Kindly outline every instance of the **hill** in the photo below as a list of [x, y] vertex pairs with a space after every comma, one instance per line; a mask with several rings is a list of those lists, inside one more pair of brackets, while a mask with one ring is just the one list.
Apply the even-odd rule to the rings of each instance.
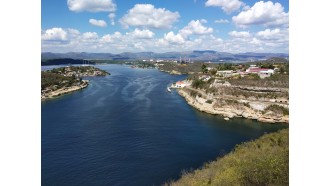
[[164, 184], [173, 186], [184, 185], [196, 186], [203, 185], [218, 185], [222, 186], [233, 185], [245, 185], [249, 186], [262, 185], [289, 185], [289, 129], [284, 129], [275, 133], [267, 134], [253, 141], [237, 145], [233, 151], [227, 155], [212, 162], [205, 164], [203, 168], [196, 170], [192, 172], [183, 174], [181, 178], [175, 182], [171, 182]]
[[194, 50], [196, 51], [174, 52], [157, 53], [153, 52], [135, 52], [137, 53], [130, 52], [126, 52], [118, 54], [106, 53], [88, 53], [84, 52], [56, 53], [46, 52], [41, 54], [41, 58], [44, 62], [44, 60], [64, 58], [80, 59], [84, 59], [86, 60], [90, 59], [109, 60], [128, 60], [126, 61], [135, 60], [148, 60], [152, 59], [173, 60], [180, 60], [180, 58], [185, 61], [191, 60], [196, 61], [203, 61], [220, 62], [224, 61], [231, 62], [244, 62], [260, 60], [265, 60], [273, 57], [288, 58], [289, 54], [279, 53], [240, 53], [234, 54], [225, 52], [221, 52], [210, 50]]

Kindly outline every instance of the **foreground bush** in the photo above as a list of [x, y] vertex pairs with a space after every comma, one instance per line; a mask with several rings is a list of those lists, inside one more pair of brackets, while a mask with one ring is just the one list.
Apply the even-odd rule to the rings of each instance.
[[192, 172], [183, 174], [181, 178], [175, 182], [166, 183], [165, 185], [194, 185], [198, 186], [203, 185], [222, 185], [226, 186], [233, 185], [249, 185], [253, 186], [264, 185], [289, 185], [289, 129], [284, 129], [278, 132], [265, 135], [256, 140], [237, 145], [233, 151], [225, 156], [207, 164], [201, 169], [196, 170]]

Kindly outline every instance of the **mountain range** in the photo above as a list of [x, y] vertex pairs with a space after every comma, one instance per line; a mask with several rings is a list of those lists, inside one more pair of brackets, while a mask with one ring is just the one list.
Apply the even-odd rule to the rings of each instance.
[[50, 59], [70, 58], [75, 59], [82, 59], [89, 60], [87, 59], [110, 60], [125, 60], [129, 61], [138, 60], [151, 60], [149, 59], [158, 60], [180, 60], [180, 58], [185, 61], [191, 60], [192, 61], [204, 61], [219, 62], [223, 61], [236, 62], [247, 62], [252, 61], [263, 60], [275, 57], [285, 58], [288, 59], [289, 55], [284, 53], [255, 53], [251, 52], [245, 53], [240, 53], [232, 54], [234, 53], [221, 52], [210, 50], [193, 50], [195, 51], [179, 52], [167, 52], [163, 53], [147, 52], [140, 52], [134, 53], [130, 52], [126, 52], [118, 54], [106, 53], [96, 53], [76, 52], [62, 53], [42, 52], [41, 57], [42, 61], [46, 61]]

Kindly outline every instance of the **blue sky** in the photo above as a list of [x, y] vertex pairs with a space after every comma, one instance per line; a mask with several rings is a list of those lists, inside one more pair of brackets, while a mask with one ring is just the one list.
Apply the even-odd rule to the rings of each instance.
[[289, 9], [288, 0], [272, 1], [232, 0], [149, 0], [129, 0], [125, 1], [113, 0], [41, 0], [41, 44], [42, 52], [108, 52], [112, 53], [152, 51], [157, 52], [203, 50], [212, 50], [235, 53], [244, 52], [274, 52], [289, 53]]

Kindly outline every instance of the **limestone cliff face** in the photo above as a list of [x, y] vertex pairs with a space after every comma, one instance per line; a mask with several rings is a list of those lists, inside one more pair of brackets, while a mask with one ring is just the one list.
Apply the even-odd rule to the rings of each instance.
[[261, 122], [274, 123], [280, 122], [283, 123], [289, 123], [289, 115], [284, 115], [280, 113], [276, 113], [272, 111], [264, 111], [272, 102], [265, 102], [257, 100], [254, 101], [241, 99], [237, 98], [238, 99], [231, 99], [221, 98], [205, 94], [204, 95], [200, 92], [202, 96], [191, 96], [188, 89], [181, 89], [177, 91], [181, 96], [185, 98], [188, 104], [201, 111], [212, 114], [219, 114], [229, 118], [238, 117], [242, 117], [250, 119], [255, 119]]

